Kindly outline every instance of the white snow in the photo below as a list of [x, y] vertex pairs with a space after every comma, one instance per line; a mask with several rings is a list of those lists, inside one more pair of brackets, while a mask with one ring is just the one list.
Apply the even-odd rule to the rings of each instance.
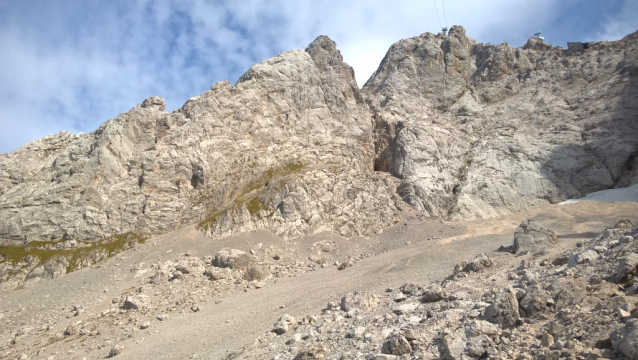
[[560, 203], [560, 205], [570, 204], [585, 201], [615, 202], [638, 202], [638, 184], [626, 188], [612, 189], [604, 190], [596, 192], [591, 193], [582, 198], [578, 199], [571, 199]]

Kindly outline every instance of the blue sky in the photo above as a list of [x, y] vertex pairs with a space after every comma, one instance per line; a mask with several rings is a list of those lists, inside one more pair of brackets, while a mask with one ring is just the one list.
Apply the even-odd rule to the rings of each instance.
[[168, 112], [181, 107], [186, 100], [207, 90], [215, 81], [226, 80], [233, 82], [253, 64], [290, 49], [303, 49], [319, 35], [327, 35], [337, 42], [346, 62], [354, 67], [358, 83], [362, 85], [377, 67], [390, 45], [401, 39], [440, 30], [434, 6], [435, 1], [442, 23], [464, 25], [469, 36], [481, 42], [494, 44], [505, 42], [521, 47], [533, 33], [542, 30], [547, 42], [565, 47], [567, 41], [616, 40], [638, 29], [638, 1], [632, 0], [488, 0], [448, 0], [401, 1], [290, 0], [262, 0], [207, 1], [201, 0], [162, 1], [139, 0], [83, 1], [47, 0], [16, 1], [0, 0], [0, 153], [10, 152], [30, 141], [64, 130], [73, 132], [92, 132], [103, 122], [128, 110], [151, 95], [165, 97]]

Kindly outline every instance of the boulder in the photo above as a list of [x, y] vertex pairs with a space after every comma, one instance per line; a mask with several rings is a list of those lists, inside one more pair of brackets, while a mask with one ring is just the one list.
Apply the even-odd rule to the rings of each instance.
[[271, 331], [277, 334], [277, 335], [281, 335], [285, 333], [292, 327], [296, 324], [295, 319], [295, 318], [287, 314], [285, 314], [281, 317], [280, 317], [274, 325]]
[[485, 320], [499, 325], [503, 328], [512, 328], [520, 317], [519, 306], [516, 295], [511, 289], [507, 289], [498, 293], [497, 293], [494, 302], [487, 307], [485, 311]]
[[587, 251], [578, 252], [572, 255], [569, 259], [568, 264], [568, 268], [575, 267], [581, 264], [590, 263], [594, 262], [598, 257], [598, 252], [591, 250], [585, 250]]
[[364, 292], [362, 293], [356, 292], [354, 293], [349, 293], [343, 296], [340, 302], [340, 307], [342, 311], [348, 312], [352, 309], [357, 308], [364, 310], [375, 308], [379, 303], [380, 301], [377, 296], [371, 293]]
[[620, 258], [617, 265], [615, 270], [616, 270], [614, 278], [615, 282], [621, 282], [627, 278], [631, 274], [635, 273], [636, 268], [638, 265], [638, 254], [631, 253], [627, 255]]
[[410, 344], [406, 338], [402, 334], [398, 333], [394, 333], [387, 338], [383, 346], [383, 351], [388, 354], [395, 355], [400, 355], [409, 354], [412, 352], [412, 348]]
[[249, 281], [258, 281], [266, 279], [268, 277], [269, 273], [266, 267], [262, 266], [254, 265], [250, 265], [246, 270], [243, 275], [243, 279]]
[[246, 269], [251, 263], [251, 259], [249, 255], [245, 252], [240, 250], [235, 249], [225, 248], [215, 254], [215, 256], [212, 262], [213, 266], [218, 267], [224, 268], [239, 269]]
[[626, 322], [625, 326], [615, 331], [611, 335], [611, 342], [614, 349], [630, 360], [638, 360], [638, 319], [631, 319]]
[[524, 220], [515, 231], [514, 236], [513, 251], [517, 254], [523, 251], [537, 251], [549, 248], [557, 243], [557, 238], [554, 232], [532, 219]]

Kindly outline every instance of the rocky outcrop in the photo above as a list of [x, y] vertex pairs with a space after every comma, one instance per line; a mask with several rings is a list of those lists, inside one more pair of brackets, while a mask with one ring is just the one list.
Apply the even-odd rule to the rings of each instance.
[[635, 74], [635, 50], [638, 34], [634, 33], [617, 42], [590, 43], [590, 47], [580, 56], [572, 56], [562, 49], [530, 40], [525, 47], [516, 49], [505, 43], [499, 45], [479, 44], [468, 38], [461, 27], [452, 27], [448, 36], [428, 33], [393, 44], [378, 69], [361, 90], [373, 112], [375, 121], [376, 169], [389, 172], [402, 180], [397, 190], [405, 201], [429, 217], [448, 219], [488, 218], [585, 195], [591, 192], [612, 187], [621, 187], [636, 183], [635, 156], [638, 150], [635, 98], [638, 90]]
[[183, 107], [171, 113], [166, 113], [163, 99], [154, 97], [109, 121], [90, 134], [59, 133], [30, 143], [10, 154], [0, 155], [0, 240], [6, 243], [67, 239], [97, 239], [124, 233], [161, 233], [189, 223], [200, 222], [200, 229], [213, 237], [264, 227], [284, 237], [294, 237], [320, 230], [335, 230], [346, 236], [360, 235], [381, 230], [396, 222], [401, 200], [395, 193], [395, 180], [388, 174], [373, 174], [372, 124], [370, 112], [357, 87], [352, 68], [344, 62], [334, 42], [322, 35], [305, 50], [291, 50], [253, 66], [232, 86], [225, 81], [214, 84], [211, 90], [188, 100]]
[[513, 250], [515, 254], [524, 251], [537, 251], [546, 249], [551, 247], [557, 243], [557, 238], [554, 232], [532, 219], [529, 219], [522, 222], [516, 230], [514, 234]]
[[58, 133], [30, 143], [12, 153], [0, 155], [0, 240], [4, 244], [21, 244], [36, 240], [95, 240], [123, 234], [143, 235], [161, 233], [192, 223], [212, 238], [263, 228], [288, 239], [323, 231], [334, 231], [345, 237], [378, 233], [397, 222], [403, 210], [438, 219], [487, 218], [574, 198], [602, 189], [638, 183], [638, 144], [636, 59], [637, 33], [616, 42], [590, 43], [588, 49], [578, 56], [532, 39], [524, 48], [481, 44], [467, 37], [464, 28], [454, 25], [447, 34], [426, 34], [394, 43], [377, 70], [360, 91], [355, 82], [353, 69], [345, 63], [334, 42], [322, 35], [304, 50], [291, 50], [252, 66], [234, 85], [222, 80], [172, 113], [166, 113], [163, 98], [152, 97], [89, 134]]

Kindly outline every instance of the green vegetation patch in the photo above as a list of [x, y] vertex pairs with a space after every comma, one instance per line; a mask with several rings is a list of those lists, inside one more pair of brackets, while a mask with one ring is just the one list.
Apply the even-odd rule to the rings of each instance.
[[202, 230], [209, 229], [219, 217], [232, 208], [239, 208], [244, 204], [251, 215], [258, 214], [261, 210], [269, 212], [273, 214], [275, 210], [270, 208], [259, 201], [259, 196], [266, 184], [276, 179], [282, 178], [299, 172], [307, 166], [300, 163], [291, 163], [282, 167], [272, 168], [263, 173], [260, 177], [255, 180], [251, 180], [247, 185], [242, 188], [232, 205], [224, 209], [215, 211], [205, 219], [198, 224], [197, 229]]
[[0, 263], [7, 262], [14, 264], [22, 262], [37, 262], [36, 267], [43, 265], [49, 260], [57, 258], [61, 261], [66, 261], [68, 265], [66, 269], [67, 273], [83, 267], [97, 262], [101, 260], [115, 255], [132, 247], [135, 243], [142, 244], [146, 239], [146, 237], [133, 233], [127, 233], [109, 237], [95, 242], [76, 240], [77, 246], [65, 248], [56, 248], [57, 244], [69, 242], [66, 240], [57, 242], [51, 241], [36, 241], [23, 245], [8, 245], [0, 246]]

